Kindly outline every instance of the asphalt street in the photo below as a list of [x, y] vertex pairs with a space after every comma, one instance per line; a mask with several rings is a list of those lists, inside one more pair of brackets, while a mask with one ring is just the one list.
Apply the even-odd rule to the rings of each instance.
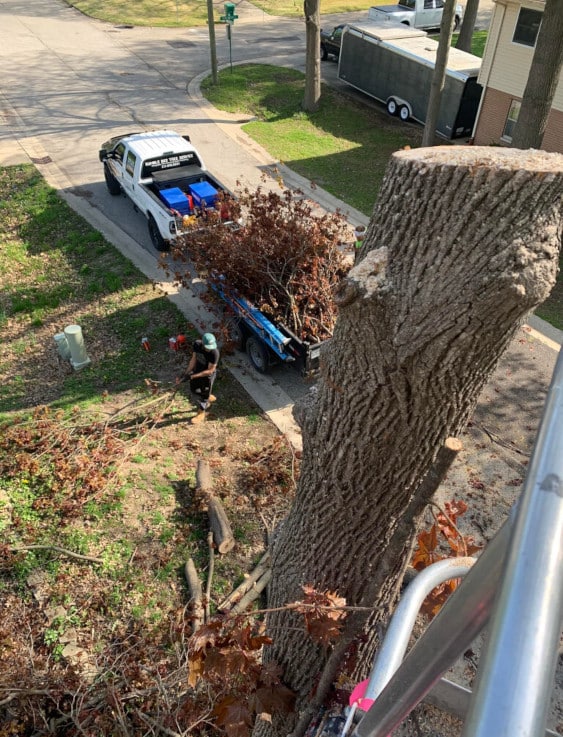
[[[207, 28], [163, 29], [107, 24], [88, 18], [58, 0], [4, 0], [1, 6], [0, 49], [3, 70], [0, 85], [0, 165], [30, 159], [71, 204], [176, 300], [190, 320], [200, 326], [213, 319], [195, 296], [204, 286], [195, 282], [192, 292], [178, 294], [156, 266], [157, 254], [149, 240], [145, 220], [124, 197], [110, 197], [104, 183], [97, 151], [109, 136], [137, 129], [167, 127], [190, 135], [210, 170], [232, 190], [239, 183], [255, 187], [276, 162], [241, 131], [240, 118], [211, 109], [199, 92], [199, 81], [209, 74], [210, 60]], [[305, 31], [303, 20], [269, 17], [244, 0], [237, 5], [239, 17], [233, 30], [230, 50], [224, 26], [216, 26], [218, 62], [222, 66], [250, 60], [304, 69]], [[274, 421], [298, 443], [299, 436], [289, 410], [293, 401], [308, 390], [308, 385], [287, 367], [275, 367], [270, 376], [259, 376], [240, 355], [231, 363], [236, 376]], [[342, 208], [352, 224], [364, 223], [368, 220], [319, 188], [310, 194], [326, 209]], [[543, 381], [549, 382], [557, 345], [548, 341], [535, 352], [542, 352]], [[366, 17], [364, 12], [323, 16], [324, 27]], [[336, 64], [329, 62], [321, 64], [324, 81], [336, 84]], [[308, 187], [306, 183], [284, 166], [281, 171], [288, 185]], [[490, 0], [480, 8], [479, 26], [486, 26], [490, 12]], [[559, 334], [551, 331], [550, 338], [559, 341]]]

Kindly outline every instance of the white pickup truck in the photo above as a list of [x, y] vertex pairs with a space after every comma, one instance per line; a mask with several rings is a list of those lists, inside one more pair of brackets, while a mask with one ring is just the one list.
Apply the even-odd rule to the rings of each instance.
[[[444, 5], [444, 0], [398, 0], [398, 4], [370, 7], [368, 11], [368, 19], [380, 22], [385, 20], [401, 23], [419, 29], [435, 29], [440, 27]], [[463, 6], [456, 3], [454, 29], [457, 30], [461, 24], [463, 17]]]
[[209, 174], [201, 158], [188, 138], [168, 129], [115, 136], [103, 144], [99, 152], [99, 159], [103, 163], [105, 180], [110, 195], [118, 195], [123, 193], [130, 198], [136, 208], [146, 216], [151, 240], [157, 250], [166, 251], [179, 236], [188, 232], [196, 221], [205, 224], [210, 211], [219, 212], [222, 220], [229, 221], [230, 217], [228, 201], [231, 194], [217, 179]]

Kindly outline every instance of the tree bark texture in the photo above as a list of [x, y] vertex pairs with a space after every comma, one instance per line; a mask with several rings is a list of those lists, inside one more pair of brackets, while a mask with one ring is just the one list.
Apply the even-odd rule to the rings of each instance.
[[422, 146], [432, 146], [435, 141], [437, 125], [445, 81], [446, 71], [453, 29], [455, 14], [455, 0], [445, 0], [440, 30], [440, 34], [429, 98], [424, 129], [422, 139]]
[[547, 0], [536, 42], [536, 46], [516, 125], [512, 137], [512, 145], [516, 148], [541, 148], [545, 130], [563, 64], [563, 0]]
[[479, 0], [467, 0], [465, 7], [462, 24], [456, 44], [456, 48], [471, 53], [472, 43], [472, 39], [479, 6]]
[[[481, 390], [525, 315], [548, 296], [556, 277], [562, 225], [563, 155], [482, 147], [444, 146], [397, 152], [390, 161], [358, 261], [336, 291], [339, 314], [334, 336], [323, 353], [321, 376], [307, 403], [296, 414], [303, 429], [303, 459], [296, 499], [273, 544], [268, 606], [277, 607], [301, 598], [303, 583], [335, 592], [351, 605], [365, 604], [365, 594], [383, 566], [390, 572], [370, 598], [375, 610], [372, 627], [386, 620], [404, 568], [412, 529], [404, 519], [446, 439], [458, 436], [471, 414]], [[264, 657], [283, 666], [285, 683], [299, 693], [302, 707], [314, 692], [315, 682], [329, 654], [309, 639], [297, 614], [285, 611], [269, 615], [268, 628], [274, 640]], [[275, 719], [274, 726], [262, 721], [254, 734], [287, 735], [291, 723]], [[359, 655], [366, 663], [373, 657], [373, 638]], [[402, 552], [394, 562], [385, 558], [389, 543]]]
[[308, 112], [315, 112], [319, 107], [321, 91], [320, 48], [320, 0], [304, 0], [304, 10], [306, 29], [306, 55], [305, 88], [303, 104], [304, 110]]

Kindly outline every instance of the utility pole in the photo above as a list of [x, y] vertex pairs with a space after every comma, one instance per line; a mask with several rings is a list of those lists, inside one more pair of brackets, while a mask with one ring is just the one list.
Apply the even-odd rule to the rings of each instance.
[[207, 0], [208, 21], [210, 45], [210, 52], [212, 76], [212, 81], [214, 85], [218, 85], [217, 55], [216, 50], [216, 45], [214, 23], [213, 4], [213, 0]]

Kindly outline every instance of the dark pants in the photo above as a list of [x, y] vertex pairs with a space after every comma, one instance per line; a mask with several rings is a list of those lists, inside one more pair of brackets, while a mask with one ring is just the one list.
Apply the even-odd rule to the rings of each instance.
[[190, 379], [190, 391], [195, 395], [202, 410], [206, 410], [209, 404], [209, 397], [212, 392], [212, 388], [216, 377], [216, 372], [210, 376], [206, 377], [199, 377], [194, 379]]

